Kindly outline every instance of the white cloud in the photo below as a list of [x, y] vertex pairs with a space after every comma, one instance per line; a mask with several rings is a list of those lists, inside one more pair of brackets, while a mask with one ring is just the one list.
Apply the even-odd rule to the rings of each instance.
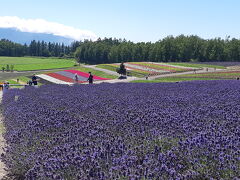
[[92, 32], [87, 30], [83, 30], [68, 26], [58, 23], [53, 22], [49, 22], [43, 19], [22, 19], [18, 17], [14, 16], [0, 16], [0, 28], [15, 28], [20, 31], [25, 32], [40, 33], [44, 33], [56, 35], [74, 39], [75, 40], [80, 40], [89, 39], [96, 40], [97, 38], [96, 34]]

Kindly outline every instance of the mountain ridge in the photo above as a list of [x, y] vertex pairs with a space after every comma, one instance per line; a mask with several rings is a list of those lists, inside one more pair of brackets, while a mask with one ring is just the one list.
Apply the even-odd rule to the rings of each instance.
[[25, 44], [29, 45], [33, 40], [40, 41], [59, 43], [63, 43], [66, 45], [70, 45], [73, 41], [74, 43], [74, 39], [64, 37], [51, 34], [41, 33], [23, 32], [18, 30], [14, 28], [0, 28], [0, 39], [7, 39], [14, 42], [22, 44]]

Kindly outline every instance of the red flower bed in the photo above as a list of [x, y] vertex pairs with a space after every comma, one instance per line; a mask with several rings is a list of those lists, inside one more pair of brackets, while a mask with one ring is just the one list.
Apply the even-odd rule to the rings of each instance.
[[[88, 79], [89, 75], [90, 74], [76, 70], [65, 70], [63, 71], [69, 72], [73, 74], [76, 74], [83, 77], [87, 77]], [[93, 74], [93, 79], [96, 80], [109, 80], [109, 78], [104, 78], [94, 75]]]
[[[59, 75], [61, 74], [52, 73], [48, 73], [47, 75], [57, 79], [60, 80], [67, 82], [74, 83], [72, 82], [76, 82], [74, 80], [65, 76]], [[78, 83], [82, 83], [87, 81], [78, 81]]]

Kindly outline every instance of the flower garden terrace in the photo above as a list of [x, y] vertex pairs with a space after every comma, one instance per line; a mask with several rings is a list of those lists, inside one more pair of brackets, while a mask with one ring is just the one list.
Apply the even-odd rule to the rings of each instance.
[[[167, 63], [147, 62], [127, 62], [125, 63], [124, 63], [128, 73], [130, 76], [141, 77], [151, 76], [155, 76], [172, 73], [188, 72], [192, 71], [193, 72], [200, 70], [206, 69], [206, 68], [210, 69], [214, 69], [214, 71], [219, 70], [225, 69], [225, 67], [216, 65], [202, 64], [179, 63]], [[117, 71], [115, 70], [119, 67], [119, 63], [116, 63], [112, 64], [103, 64], [97, 65], [98, 68], [107, 69], [113, 71]]]
[[200, 81], [173, 83], [153, 83], [146, 84], [128, 83], [81, 85], [68, 86], [64, 85], [44, 85], [39, 88], [13, 89], [3, 95], [3, 112], [6, 131], [4, 135], [7, 143], [6, 153], [2, 157], [11, 174], [29, 179], [145, 179], [236, 179], [240, 176], [239, 157], [240, 140], [239, 135], [240, 107], [239, 103], [240, 95], [240, 82], [235, 80], [220, 80], [216, 81]]

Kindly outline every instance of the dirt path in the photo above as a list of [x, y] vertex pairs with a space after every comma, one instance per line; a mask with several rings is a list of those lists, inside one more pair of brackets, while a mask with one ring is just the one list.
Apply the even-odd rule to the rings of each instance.
[[[4, 147], [5, 141], [2, 135], [4, 129], [3, 128], [2, 120], [2, 116], [0, 113], [0, 154], [4, 153], [3, 152], [2, 148]], [[5, 166], [3, 162], [0, 160], [0, 179], [4, 179], [2, 178], [6, 175], [6, 171], [4, 170]], [[0, 91], [0, 102], [1, 104], [2, 96], [2, 91]]]

